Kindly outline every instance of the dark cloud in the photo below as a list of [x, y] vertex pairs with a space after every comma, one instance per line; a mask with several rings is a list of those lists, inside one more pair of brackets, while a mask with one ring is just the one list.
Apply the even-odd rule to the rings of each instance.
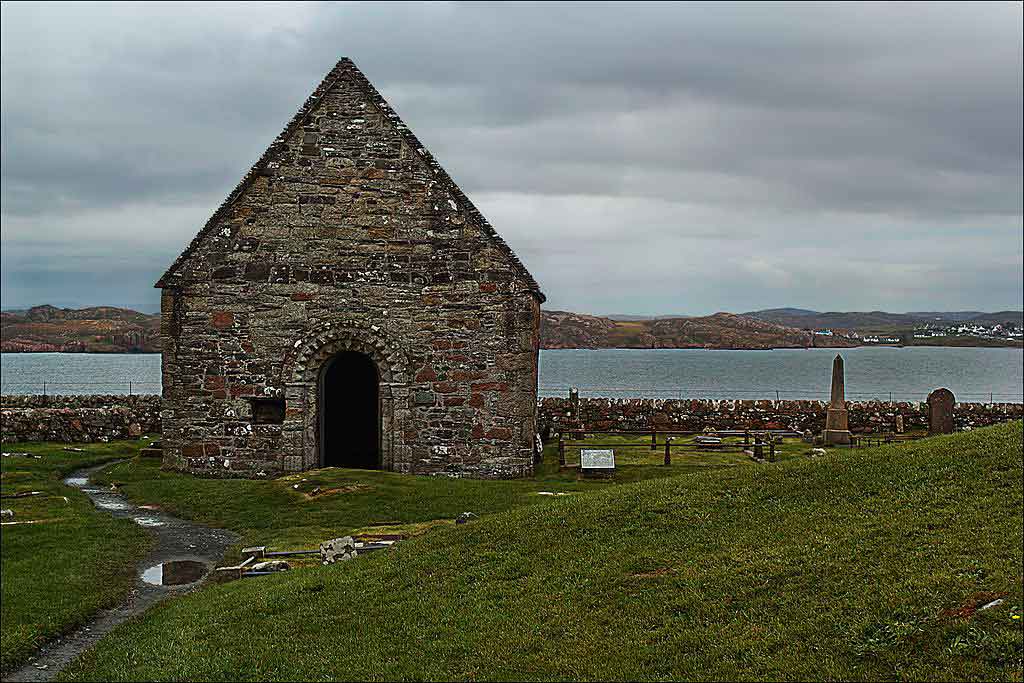
[[833, 309], [1013, 308], [1022, 306], [1022, 24], [1019, 4], [819, 4], [264, 4], [31, 5], [2, 4], [3, 306], [55, 299], [81, 303], [152, 300], [150, 286], [341, 54], [353, 57], [531, 267], [554, 306], [599, 312], [700, 312], [788, 305]]

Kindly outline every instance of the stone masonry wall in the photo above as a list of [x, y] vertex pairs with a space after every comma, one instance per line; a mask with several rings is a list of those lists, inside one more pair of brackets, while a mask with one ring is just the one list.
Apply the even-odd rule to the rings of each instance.
[[[164, 465], [210, 476], [268, 476], [320, 466], [324, 458], [318, 451], [318, 372], [338, 351], [357, 350], [373, 358], [381, 377], [382, 468], [401, 472], [487, 478], [523, 477], [533, 472], [540, 295], [525, 269], [350, 62], [340, 63], [291, 125], [160, 283], [163, 290]], [[284, 424], [254, 424], [253, 399], [276, 396], [285, 400]]]
[[29, 441], [48, 441], [68, 443], [89, 443], [136, 438], [142, 434], [158, 434], [161, 429], [160, 420], [161, 398], [156, 395], [126, 396], [77, 395], [73, 396], [0, 395], [0, 442], [7, 444]]
[[[581, 398], [576, 406], [570, 398], [545, 398], [540, 401], [539, 422], [542, 433], [557, 432], [564, 425], [576, 425], [581, 418], [586, 430], [647, 430], [653, 427], [666, 430], [701, 431], [708, 427], [715, 429], [789, 429], [802, 432], [806, 429], [818, 434], [824, 427], [828, 402], [814, 401], [682, 400]], [[850, 430], [856, 433], [892, 431], [897, 413], [904, 416], [905, 429], [926, 429], [928, 425], [928, 407], [926, 403], [893, 403], [873, 401], [869, 402], [848, 402]], [[1024, 418], [1024, 404], [1005, 404], [957, 403], [953, 412], [957, 430], [979, 427]]]

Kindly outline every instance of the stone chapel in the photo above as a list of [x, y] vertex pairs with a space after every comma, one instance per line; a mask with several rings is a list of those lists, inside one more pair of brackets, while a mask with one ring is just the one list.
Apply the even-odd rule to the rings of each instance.
[[406, 473], [485, 478], [517, 478], [532, 474], [536, 426], [540, 306], [545, 296], [519, 259], [352, 62], [342, 58], [155, 286], [162, 290], [163, 466], [208, 476], [268, 477], [326, 466], [380, 469]]

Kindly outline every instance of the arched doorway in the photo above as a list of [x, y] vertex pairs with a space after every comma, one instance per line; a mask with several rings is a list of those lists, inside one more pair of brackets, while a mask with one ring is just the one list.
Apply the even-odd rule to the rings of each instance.
[[320, 465], [366, 469], [381, 469], [381, 458], [380, 399], [378, 370], [372, 358], [358, 351], [342, 351], [328, 359], [320, 373], [318, 405], [319, 405]]

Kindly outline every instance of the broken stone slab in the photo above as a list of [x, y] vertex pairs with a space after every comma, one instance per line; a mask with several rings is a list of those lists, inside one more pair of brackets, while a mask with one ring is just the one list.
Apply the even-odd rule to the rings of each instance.
[[277, 572], [290, 570], [290, 566], [287, 562], [279, 560], [272, 561], [260, 562], [248, 566], [247, 569], [254, 572]]
[[337, 562], [350, 560], [357, 556], [356, 543], [352, 536], [345, 536], [326, 541], [320, 544], [320, 552], [322, 564], [331, 564]]

